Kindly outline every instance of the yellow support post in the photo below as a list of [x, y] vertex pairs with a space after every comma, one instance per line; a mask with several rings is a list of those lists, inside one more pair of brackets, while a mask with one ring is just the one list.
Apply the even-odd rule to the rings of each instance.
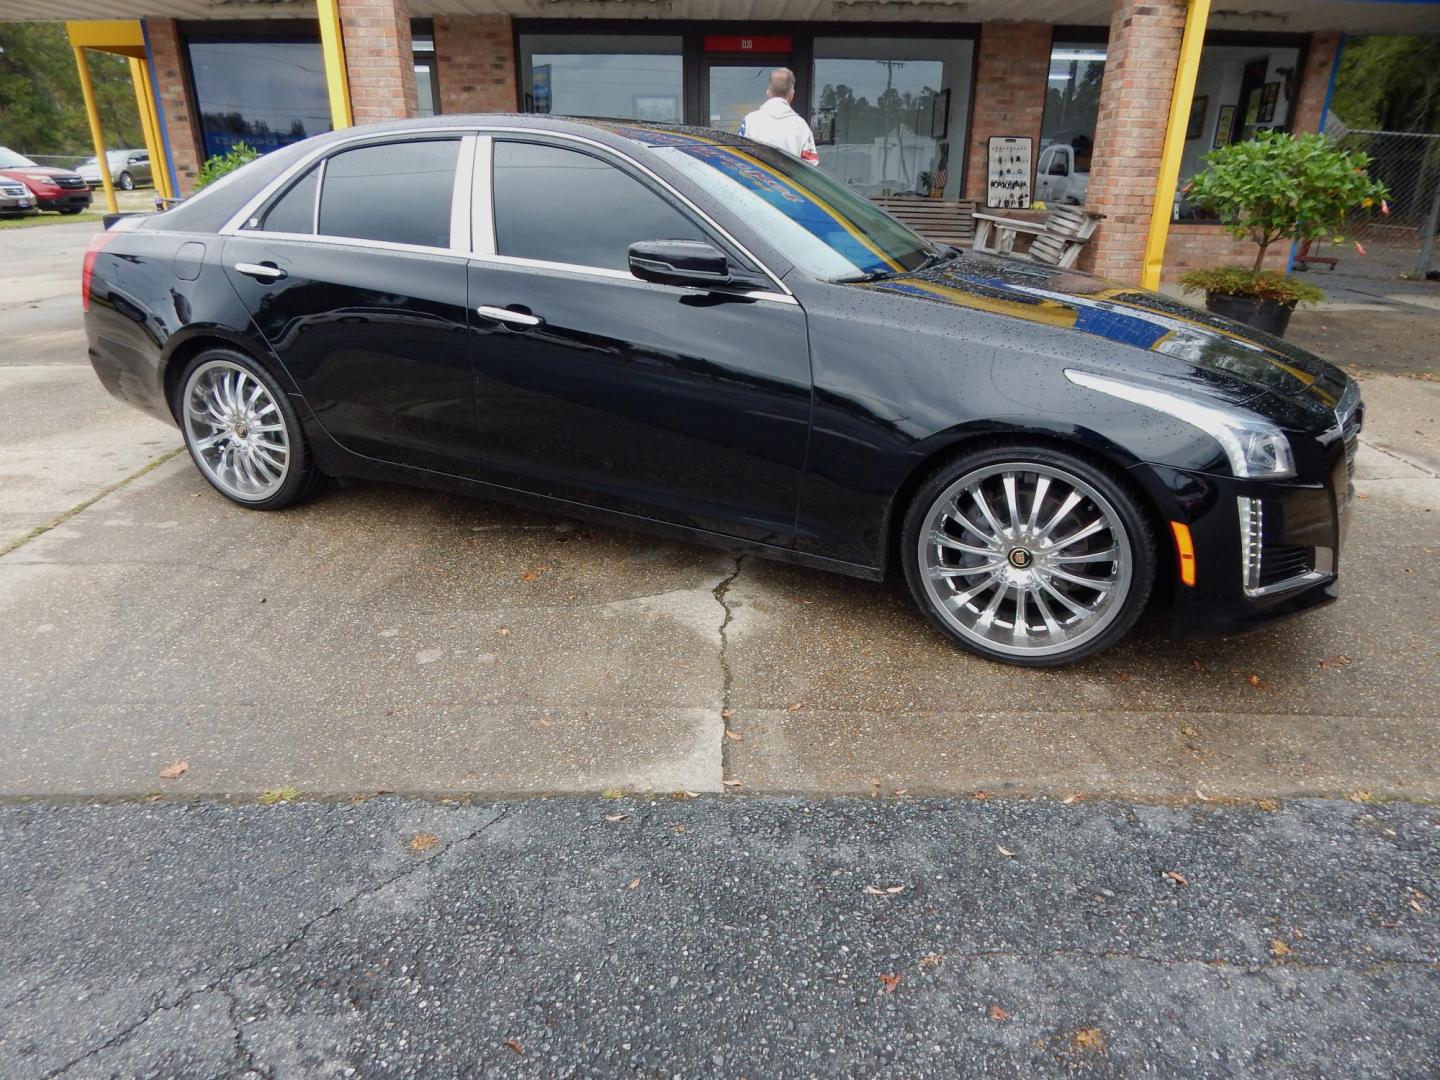
[[83, 47], [75, 46], [74, 51], [88, 120], [107, 205], [111, 213], [119, 212], [99, 115], [93, 87]]
[[1210, 7], [1210, 0], [1188, 0], [1186, 17], [1156, 189], [1141, 278], [1142, 287], [1155, 290], [1159, 285], [1185, 138]]
[[327, 87], [332, 118], [332, 129], [337, 130], [351, 126], [354, 122], [350, 99], [346, 61], [338, 4], [338, 0], [315, 0], [319, 24]]
[[160, 134], [147, 67], [143, 60], [131, 57], [129, 63], [143, 137], [150, 160], [152, 179], [156, 193], [163, 198], [170, 198], [167, 162], [164, 155], [164, 144]]

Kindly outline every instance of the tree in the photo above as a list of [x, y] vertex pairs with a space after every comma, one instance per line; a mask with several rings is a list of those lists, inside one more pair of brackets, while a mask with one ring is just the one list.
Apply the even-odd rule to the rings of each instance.
[[1440, 37], [1376, 36], [1348, 40], [1344, 46], [1332, 104], [1333, 110], [1349, 127], [1370, 130], [1440, 132]]
[[1276, 241], [1316, 239], [1337, 233], [1353, 210], [1378, 204], [1387, 197], [1386, 187], [1368, 176], [1369, 156], [1360, 151], [1344, 150], [1322, 134], [1291, 135], [1280, 132], [1262, 132], [1254, 138], [1231, 144], [1206, 156], [1207, 168], [1192, 180], [1187, 194], [1193, 202], [1216, 213], [1225, 227], [1237, 238], [1251, 240], [1259, 246], [1252, 273], [1260, 273], [1267, 248]]
[[[62, 23], [0, 23], [0, 124], [0, 143], [26, 154], [90, 154], [93, 150], [74, 54]], [[141, 146], [140, 126], [128, 64], [124, 57], [90, 51], [86, 54], [107, 145], [112, 148]]]

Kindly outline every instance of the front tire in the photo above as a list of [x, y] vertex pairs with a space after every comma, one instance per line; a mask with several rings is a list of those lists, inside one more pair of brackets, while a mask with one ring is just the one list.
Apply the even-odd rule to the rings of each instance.
[[324, 480], [315, 468], [299, 420], [286, 395], [269, 373], [243, 353], [220, 347], [205, 350], [189, 362], [179, 382], [175, 410], [189, 454], [204, 478], [231, 501], [251, 509], [276, 511], [309, 497]]
[[122, 190], [129, 191], [133, 190], [135, 185], [132, 176], [127, 172], [122, 172], [118, 180], [118, 185]]
[[1145, 607], [1156, 576], [1157, 544], [1143, 506], [1121, 479], [1075, 455], [1042, 446], [996, 446], [950, 461], [924, 480], [907, 509], [902, 531], [902, 560], [907, 583], [918, 605], [932, 623], [970, 651], [987, 658], [1021, 666], [1044, 667], [1070, 663], [1110, 647], [1129, 631]]

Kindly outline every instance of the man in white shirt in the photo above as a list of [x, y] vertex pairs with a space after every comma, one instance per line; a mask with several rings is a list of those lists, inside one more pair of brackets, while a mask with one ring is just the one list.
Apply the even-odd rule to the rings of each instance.
[[812, 131], [806, 122], [791, 106], [795, 93], [795, 75], [789, 68], [776, 68], [771, 72], [766, 101], [760, 108], [746, 115], [739, 128], [740, 135], [791, 153], [812, 165], [820, 163]]

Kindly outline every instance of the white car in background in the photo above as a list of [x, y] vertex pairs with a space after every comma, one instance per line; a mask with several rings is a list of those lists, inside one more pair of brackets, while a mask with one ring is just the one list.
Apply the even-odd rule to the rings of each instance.
[[1037, 166], [1036, 177], [1036, 198], [1048, 204], [1066, 204], [1084, 206], [1088, 187], [1088, 161], [1079, 162], [1086, 166], [1086, 171], [1078, 171], [1075, 150], [1070, 145], [1054, 144], [1042, 150]]
[[[129, 191], [138, 186], [152, 184], [151, 166], [147, 149], [119, 149], [107, 152], [112, 182], [118, 188]], [[102, 184], [97, 158], [92, 156], [78, 166], [77, 170], [93, 191], [100, 188]]]

